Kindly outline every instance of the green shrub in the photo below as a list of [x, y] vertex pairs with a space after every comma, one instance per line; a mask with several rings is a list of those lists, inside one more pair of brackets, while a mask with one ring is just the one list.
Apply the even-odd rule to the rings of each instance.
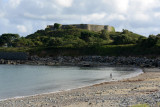
[[60, 28], [62, 25], [58, 23], [55, 23], [54, 25], [54, 29], [60, 29]]

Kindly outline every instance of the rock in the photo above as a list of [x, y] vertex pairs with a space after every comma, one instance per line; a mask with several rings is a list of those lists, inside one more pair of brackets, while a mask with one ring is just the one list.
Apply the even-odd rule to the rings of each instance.
[[58, 65], [78, 65], [86, 67], [96, 66], [103, 65], [115, 65], [121, 66], [126, 65], [131, 66], [148, 67], [160, 67], [160, 60], [155, 58], [156, 59], [151, 59], [144, 57], [118, 57], [98, 56], [83, 56], [75, 57], [65, 56], [53, 57], [49, 57], [41, 58], [37, 56], [30, 56], [29, 60], [20, 60], [14, 61], [16, 60], [10, 60], [10, 61], [2, 59], [0, 60], [0, 64], [30, 64], [47, 65], [51, 65], [49, 66]]

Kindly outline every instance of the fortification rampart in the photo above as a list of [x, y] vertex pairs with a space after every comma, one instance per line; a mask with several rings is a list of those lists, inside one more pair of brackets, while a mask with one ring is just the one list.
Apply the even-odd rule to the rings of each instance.
[[[97, 32], [103, 30], [107, 30], [109, 32], [114, 32], [115, 30], [115, 28], [111, 26], [107, 25], [100, 25], [86, 24], [72, 24], [68, 25], [61, 25], [60, 28], [65, 29], [66, 29], [70, 26], [76, 27], [77, 28], [84, 29], [92, 31], [96, 31]], [[49, 25], [46, 27], [50, 29], [53, 30], [55, 29], [53, 25]]]

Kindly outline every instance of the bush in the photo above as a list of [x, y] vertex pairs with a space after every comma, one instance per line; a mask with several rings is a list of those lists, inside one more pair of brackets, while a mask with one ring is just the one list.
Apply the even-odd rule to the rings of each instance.
[[56, 23], [54, 25], [54, 29], [61, 29], [59, 28], [63, 25]]

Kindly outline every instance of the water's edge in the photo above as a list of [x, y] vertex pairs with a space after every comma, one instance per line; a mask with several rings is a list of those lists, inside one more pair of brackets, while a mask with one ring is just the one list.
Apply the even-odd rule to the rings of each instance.
[[84, 88], [93, 86], [101, 84], [108, 82], [118, 81], [127, 79], [131, 78], [136, 77], [144, 73], [143, 70], [143, 68], [138, 68], [140, 69], [139, 73], [135, 72], [137, 73], [132, 76], [126, 77], [125, 77], [121, 79], [114, 79], [110, 81], [105, 81], [91, 84], [82, 86], [75, 88], [66, 89], [52, 92], [43, 93], [31, 95], [23, 96], [18, 96], [10, 98], [2, 99], [0, 99], [0, 101], [12, 100], [15, 99], [24, 98], [38, 96], [52, 94], [58, 93], [66, 91], [71, 91], [72, 90]]

